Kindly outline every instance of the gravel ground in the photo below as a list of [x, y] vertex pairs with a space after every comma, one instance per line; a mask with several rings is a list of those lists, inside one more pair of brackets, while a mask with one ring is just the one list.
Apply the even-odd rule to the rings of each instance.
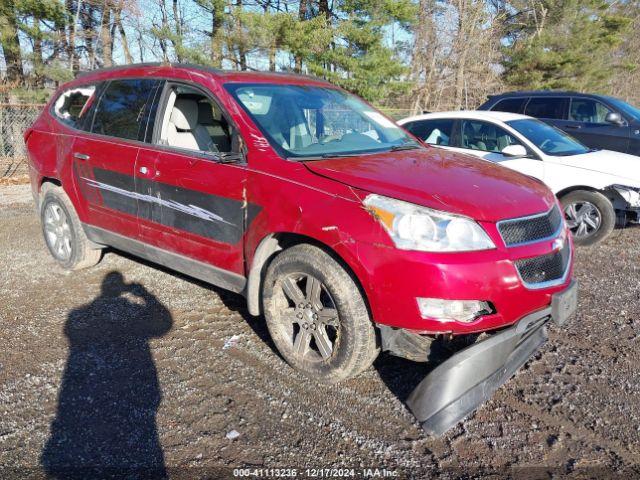
[[[69, 274], [58, 269], [46, 251], [26, 187], [0, 189], [0, 478], [53, 476], [87, 478], [97, 473], [65, 471], [65, 465], [93, 465], [98, 458], [114, 467], [156, 468], [147, 476], [180, 478], [231, 477], [230, 467], [327, 467], [385, 468], [401, 477], [497, 475], [542, 478], [561, 473], [588, 478], [619, 475], [640, 476], [640, 382], [638, 352], [640, 333], [640, 228], [618, 231], [602, 246], [579, 249], [576, 270], [581, 285], [580, 312], [565, 329], [551, 328], [550, 340], [524, 368], [473, 415], [437, 440], [424, 435], [401, 401], [429, 368], [383, 354], [371, 369], [355, 379], [334, 387], [319, 386], [295, 373], [275, 354], [262, 319], [249, 317], [242, 298], [118, 253], [109, 252], [95, 268]], [[226, 437], [234, 430], [240, 435], [233, 440]], [[145, 476], [134, 470], [128, 478]]]

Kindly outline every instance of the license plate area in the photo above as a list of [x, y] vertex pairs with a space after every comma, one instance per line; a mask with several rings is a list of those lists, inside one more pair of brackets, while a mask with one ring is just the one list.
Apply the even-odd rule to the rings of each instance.
[[552, 317], [554, 322], [559, 325], [564, 325], [569, 318], [574, 314], [577, 309], [578, 299], [578, 286], [576, 281], [574, 279], [567, 289], [552, 296]]

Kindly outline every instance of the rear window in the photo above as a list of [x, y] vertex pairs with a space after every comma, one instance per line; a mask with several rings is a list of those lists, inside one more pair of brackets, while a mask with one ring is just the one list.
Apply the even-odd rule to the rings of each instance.
[[527, 99], [525, 96], [521, 98], [509, 98], [501, 100], [494, 105], [490, 110], [497, 111], [513, 113], [522, 113], [525, 103]]
[[85, 123], [86, 115], [94, 98], [96, 88], [93, 84], [88, 86], [76, 87], [65, 91], [58, 97], [53, 106], [53, 115], [62, 122], [72, 127], [81, 129]]
[[432, 145], [448, 146], [450, 142], [454, 121], [446, 119], [438, 119], [436, 120], [424, 120], [412, 122], [403, 125], [407, 130], [417, 137]]
[[526, 107], [525, 114], [536, 118], [555, 119], [566, 119], [566, 114], [568, 102], [568, 98], [556, 97], [532, 97]]
[[101, 97], [95, 113], [92, 129], [93, 133], [133, 140], [143, 139], [146, 125], [143, 125], [144, 113], [148, 102], [152, 101], [156, 80], [143, 79], [112, 80]]

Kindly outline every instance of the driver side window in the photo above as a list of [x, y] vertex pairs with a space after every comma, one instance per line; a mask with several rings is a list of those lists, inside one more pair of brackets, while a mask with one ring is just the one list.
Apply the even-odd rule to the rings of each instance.
[[606, 123], [606, 117], [608, 113], [611, 113], [611, 110], [601, 103], [590, 99], [580, 98], [572, 98], [570, 107], [569, 120], [587, 123]]
[[192, 87], [179, 85], [172, 88], [169, 94], [163, 118], [159, 142], [161, 144], [188, 150], [216, 153], [227, 153], [232, 151], [231, 129], [219, 106], [198, 90]]
[[468, 149], [495, 153], [499, 153], [506, 147], [512, 145], [521, 145], [517, 139], [503, 129], [491, 123], [474, 120], [463, 120], [461, 127], [461, 146]]

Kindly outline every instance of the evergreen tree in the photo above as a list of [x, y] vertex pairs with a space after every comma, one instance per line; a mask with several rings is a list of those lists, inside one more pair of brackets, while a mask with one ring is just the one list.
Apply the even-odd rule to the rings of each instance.
[[621, 42], [630, 22], [628, 18], [618, 14], [607, 0], [541, 0], [519, 5], [514, 1], [517, 11], [507, 24], [507, 46], [505, 47], [504, 78], [509, 85], [520, 88], [541, 89], [570, 89], [594, 91], [604, 91], [617, 66], [613, 52]]

